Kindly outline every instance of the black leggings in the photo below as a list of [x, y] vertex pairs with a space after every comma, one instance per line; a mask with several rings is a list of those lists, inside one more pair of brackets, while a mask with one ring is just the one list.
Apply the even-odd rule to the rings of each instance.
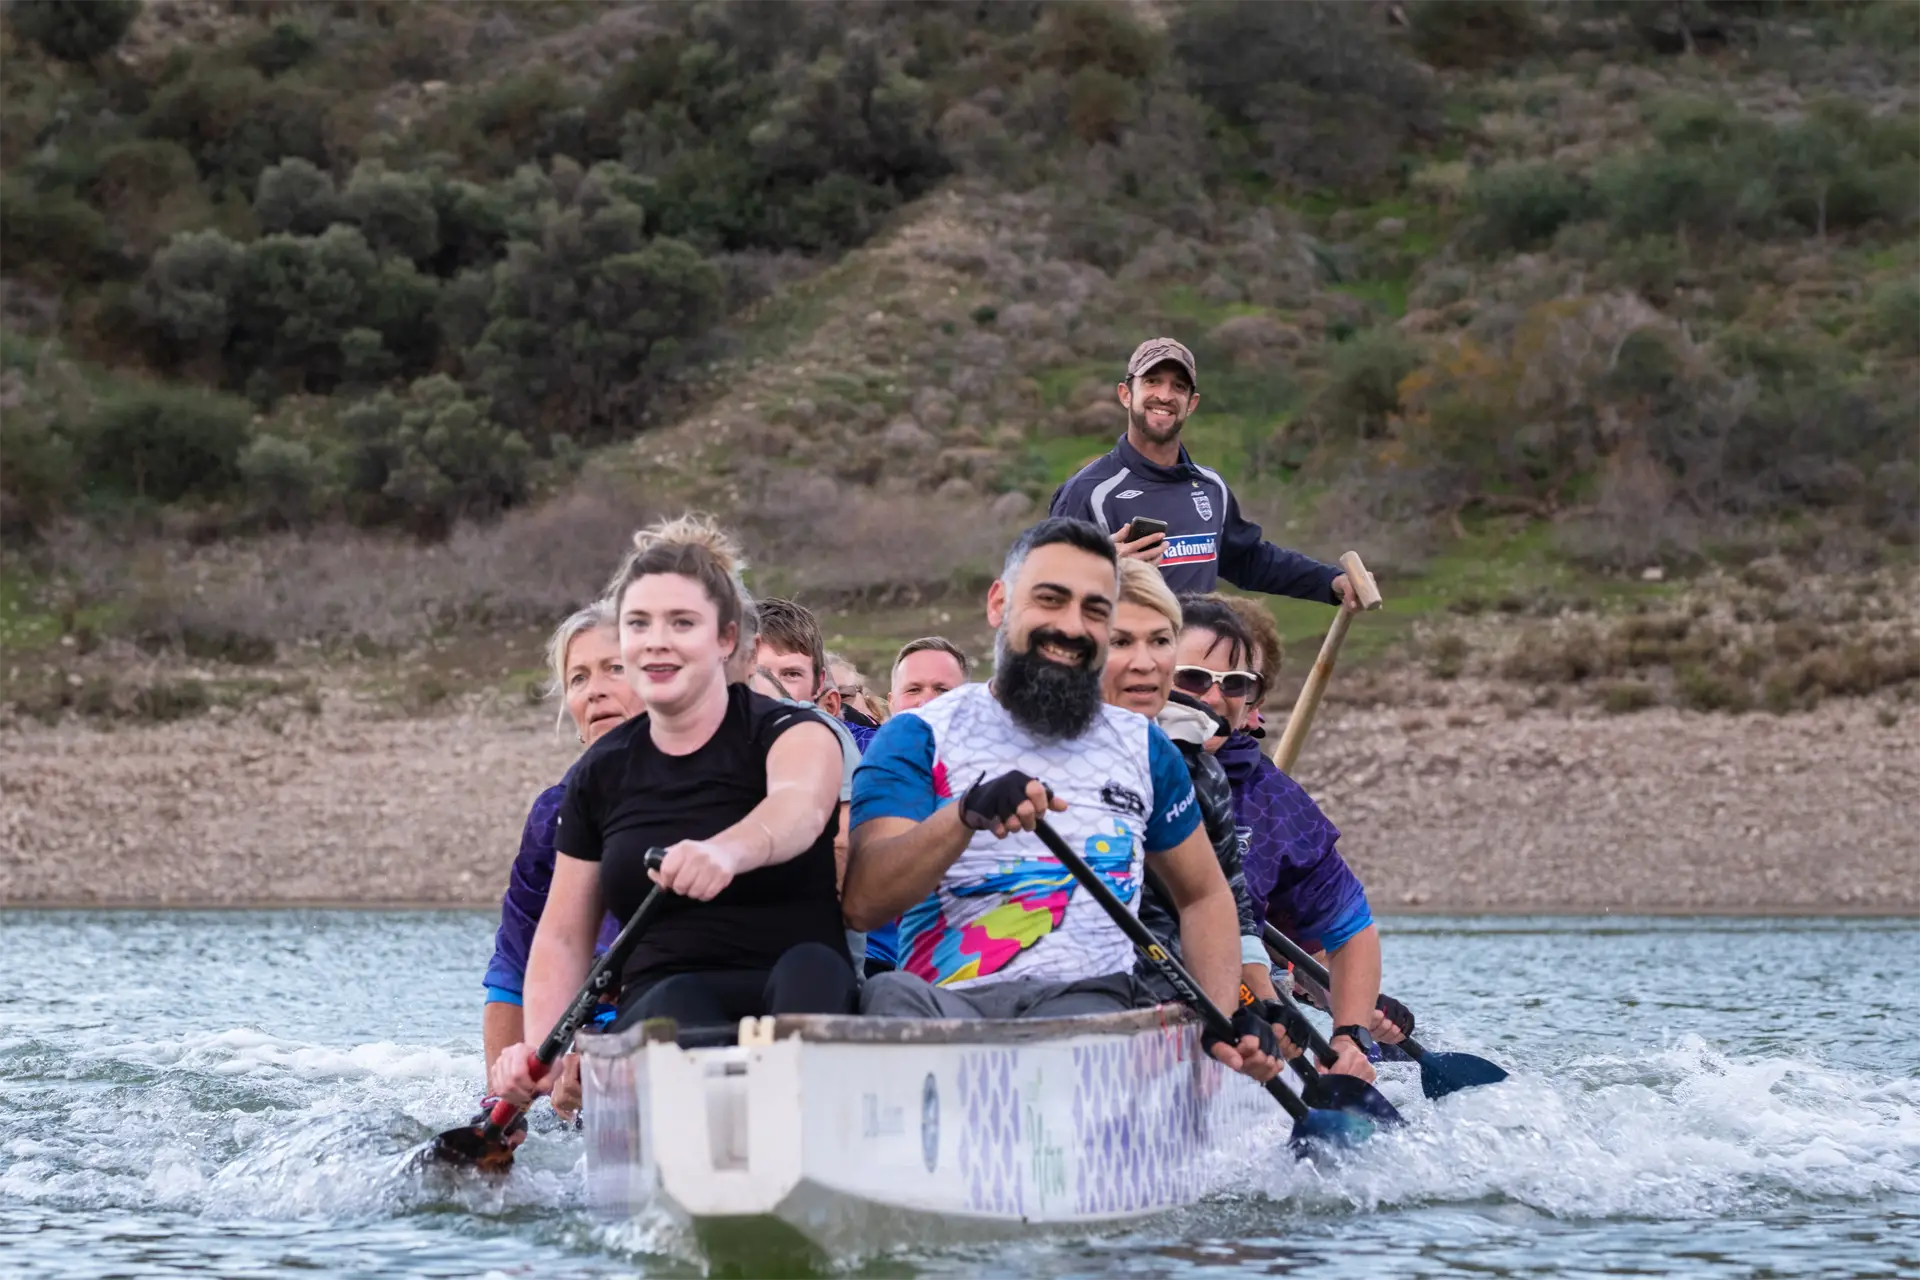
[[745, 1017], [781, 1014], [854, 1014], [858, 1003], [858, 988], [848, 959], [819, 942], [807, 942], [787, 950], [770, 970], [721, 970], [679, 974], [623, 991], [615, 1032], [647, 1019], [662, 1017], [673, 1018], [682, 1028], [727, 1026]]

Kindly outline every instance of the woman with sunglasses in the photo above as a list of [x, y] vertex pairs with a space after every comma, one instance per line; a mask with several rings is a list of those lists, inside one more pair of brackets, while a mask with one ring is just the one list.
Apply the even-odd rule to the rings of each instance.
[[[1241, 941], [1242, 981], [1258, 999], [1271, 1000], [1275, 995], [1258, 917], [1242, 874], [1231, 788], [1223, 769], [1211, 754], [1227, 738], [1228, 724], [1197, 699], [1173, 691], [1176, 648], [1182, 625], [1182, 607], [1158, 570], [1142, 560], [1121, 559], [1118, 596], [1110, 625], [1108, 656], [1102, 682], [1104, 701], [1152, 718], [1180, 751], [1194, 786], [1205, 829], [1235, 899]], [[1140, 902], [1139, 919], [1178, 956], [1178, 916], [1148, 884]], [[1296, 1050], [1282, 1044], [1289, 1057]]]
[[1330, 1000], [1335, 1029], [1330, 1039], [1340, 1058], [1331, 1069], [1369, 1081], [1375, 1077], [1370, 1059], [1375, 1039], [1394, 1043], [1403, 1033], [1377, 1009], [1381, 972], [1380, 945], [1363, 886], [1336, 849], [1339, 833], [1304, 790], [1264, 756], [1257, 741], [1245, 732], [1249, 710], [1264, 695], [1260, 658], [1235, 612], [1219, 596], [1189, 596], [1180, 600], [1185, 620], [1177, 648], [1173, 687], [1200, 699], [1236, 730], [1216, 754], [1232, 786], [1246, 886], [1257, 911], [1310, 952], [1322, 952], [1332, 977]]

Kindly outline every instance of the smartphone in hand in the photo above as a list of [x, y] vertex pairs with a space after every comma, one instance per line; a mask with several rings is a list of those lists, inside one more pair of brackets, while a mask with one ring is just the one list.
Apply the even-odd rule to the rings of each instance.
[[1155, 534], [1164, 534], [1168, 527], [1167, 521], [1139, 517], [1135, 517], [1127, 526], [1124, 537], [1125, 542], [1135, 542]]

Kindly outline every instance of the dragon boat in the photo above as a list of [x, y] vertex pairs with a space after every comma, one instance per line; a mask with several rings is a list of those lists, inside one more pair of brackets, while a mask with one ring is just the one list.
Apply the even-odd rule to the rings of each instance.
[[787, 1016], [743, 1020], [732, 1043], [687, 1048], [670, 1022], [650, 1022], [615, 1035], [582, 1035], [588, 1201], [601, 1216], [627, 1220], [663, 1211], [692, 1229], [704, 1250], [802, 1246], [832, 1257], [910, 1243], [943, 1244], [1135, 1219], [1186, 1205], [1221, 1187], [1270, 1126], [1282, 1142], [1284, 1116], [1258, 1084], [1221, 1067], [1200, 1049], [1198, 1028], [1182, 1008], [1166, 1007], [1114, 1014], [1028, 1021], [979, 1021]]

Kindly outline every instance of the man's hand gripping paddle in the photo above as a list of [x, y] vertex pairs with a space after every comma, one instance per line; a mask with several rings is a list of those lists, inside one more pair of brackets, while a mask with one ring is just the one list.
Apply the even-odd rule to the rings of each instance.
[[[1469, 1053], [1432, 1051], [1425, 1048], [1409, 1034], [1396, 1045], [1419, 1064], [1423, 1092], [1429, 1099], [1438, 1099], [1465, 1088], [1497, 1083], [1508, 1078], [1506, 1071], [1490, 1061]], [[1263, 937], [1271, 954], [1278, 960], [1291, 963], [1300, 975], [1324, 990], [1330, 985], [1331, 977], [1327, 969], [1275, 927], [1269, 924], [1264, 927]]]
[[[1374, 1086], [1354, 1076], [1318, 1069], [1305, 1055], [1289, 1060], [1304, 1082], [1302, 1097], [1310, 1106], [1363, 1115], [1381, 1124], [1389, 1126], [1404, 1124], [1404, 1118]], [[1322, 1064], [1331, 1067], [1339, 1055], [1293, 1000], [1283, 993], [1277, 993], [1278, 999], [1272, 1003], [1272, 1022], [1281, 1028], [1295, 1045], [1305, 1045]], [[1251, 992], [1242, 987], [1242, 1002], [1252, 1002]]]
[[[591, 1019], [603, 995], [610, 989], [666, 891], [656, 884], [604, 954], [594, 962], [581, 988], [565, 1012], [535, 1052], [530, 1069], [538, 1080], [568, 1051], [577, 1032]], [[513, 1162], [513, 1149], [508, 1143], [508, 1132], [523, 1110], [505, 1099], [498, 1101], [484, 1122], [444, 1131], [415, 1152], [413, 1161], [473, 1167], [489, 1173], [505, 1172]], [[665, 849], [651, 848], [644, 857], [649, 871], [658, 871], [666, 856]]]
[[[1145, 958], [1156, 967], [1182, 1001], [1198, 1016], [1209, 1035], [1237, 1044], [1232, 1023], [1177, 960], [1166, 951], [1089, 866], [1072, 850], [1044, 818], [1038, 822], [1034, 830], [1050, 852], [1103, 909]], [[1306, 1154], [1312, 1145], [1353, 1146], [1372, 1136], [1376, 1125], [1362, 1114], [1312, 1108], [1277, 1079], [1266, 1082], [1265, 1088], [1295, 1121], [1290, 1143], [1296, 1154]]]
[[[1367, 1082], [1344, 1074], [1320, 1071], [1304, 1053], [1288, 1060], [1303, 1082], [1300, 1098], [1311, 1108], [1357, 1114], [1388, 1126], [1403, 1124], [1405, 1119], [1380, 1092]], [[1308, 1046], [1326, 1065], [1332, 1065], [1338, 1056], [1296, 1004], [1283, 994], [1263, 1008], [1244, 984], [1240, 989], [1242, 1006], [1259, 1012], [1268, 1022], [1280, 1029], [1295, 1046]], [[1150, 868], [1143, 873], [1147, 883], [1171, 911], [1173, 898], [1155, 872]]]
[[[1339, 652], [1355, 613], [1344, 606], [1339, 607], [1310, 673], [1302, 687], [1286, 725], [1277, 742], [1271, 757], [1281, 771], [1290, 774], [1305, 741], [1320, 703], [1329, 684]], [[1379, 609], [1383, 601], [1378, 588], [1357, 552], [1349, 551], [1342, 555], [1339, 563], [1349, 582], [1349, 590], [1363, 611]]]

